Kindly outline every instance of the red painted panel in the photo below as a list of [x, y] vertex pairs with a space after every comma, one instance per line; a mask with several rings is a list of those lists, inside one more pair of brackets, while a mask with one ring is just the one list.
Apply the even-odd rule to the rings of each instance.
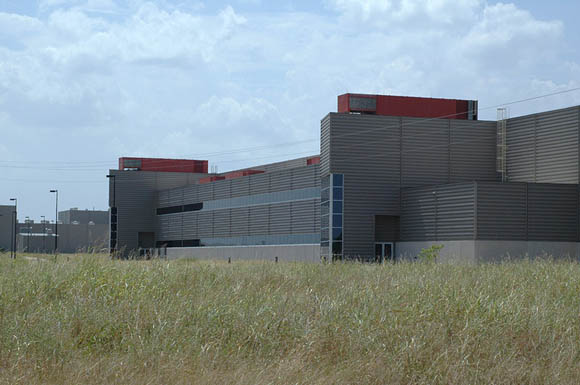
[[194, 160], [176, 159], [154, 158], [120, 157], [119, 160], [119, 169], [122, 170], [126, 168], [132, 168], [141, 171], [172, 172], [201, 173], [208, 173], [208, 160]]
[[263, 173], [265, 172], [261, 170], [253, 170], [249, 169], [251, 170], [246, 170], [230, 172], [225, 174], [225, 179], [233, 179], [250, 175]]
[[307, 159], [307, 165], [311, 165], [320, 164], [320, 156], [316, 156]]
[[[466, 100], [414, 97], [383, 95], [345, 94], [338, 96], [338, 113], [345, 113], [352, 112], [375, 113], [378, 115], [399, 116], [425, 118], [468, 119], [468, 101]], [[356, 109], [351, 108], [349, 101], [351, 96], [361, 98], [374, 98], [376, 101], [376, 111]]]
[[212, 182], [226, 179], [225, 176], [207, 176], [209, 177], [200, 178], [198, 182], [200, 183], [198, 184], [204, 184]]

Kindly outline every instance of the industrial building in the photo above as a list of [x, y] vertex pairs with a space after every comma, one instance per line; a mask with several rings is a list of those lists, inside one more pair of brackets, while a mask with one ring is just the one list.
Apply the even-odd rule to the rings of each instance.
[[338, 96], [338, 111], [327, 114], [321, 121], [321, 147], [318, 155], [223, 173], [208, 173], [208, 161], [137, 158], [120, 158], [119, 170], [110, 170], [111, 249], [124, 255], [141, 250], [174, 257], [304, 260], [337, 259], [384, 260], [416, 256], [421, 249], [434, 244], [443, 244], [440, 258], [485, 261], [512, 256], [547, 254], [578, 256], [580, 236], [579, 194], [580, 106], [512, 118], [499, 113], [497, 121], [478, 121], [477, 101], [354, 94]]

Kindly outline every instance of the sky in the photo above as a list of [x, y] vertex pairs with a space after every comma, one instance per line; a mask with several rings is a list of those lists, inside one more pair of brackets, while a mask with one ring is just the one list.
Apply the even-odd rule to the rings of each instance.
[[[59, 208], [107, 209], [107, 174], [121, 156], [208, 159], [220, 172], [319, 153], [320, 119], [336, 109], [337, 95], [348, 92], [469, 99], [479, 99], [480, 119], [495, 119], [498, 105], [580, 87], [580, 26], [575, 19], [580, 12], [580, 1], [526, 1], [504, 2], [469, 0], [339, 0], [308, 1], [234, 0], [229, 1], [141, 0], [0, 0], [0, 205], [10, 204], [9, 198], [18, 197], [19, 218], [54, 218], [54, 189], [59, 189]], [[509, 105], [510, 117], [580, 104], [580, 92], [576, 91]]]

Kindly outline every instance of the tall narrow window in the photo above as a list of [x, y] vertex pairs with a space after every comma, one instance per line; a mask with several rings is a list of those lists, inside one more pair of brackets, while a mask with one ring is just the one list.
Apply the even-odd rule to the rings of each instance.
[[321, 179], [321, 258], [324, 260], [341, 260], [343, 257], [343, 225], [344, 178], [343, 174], [331, 174]]

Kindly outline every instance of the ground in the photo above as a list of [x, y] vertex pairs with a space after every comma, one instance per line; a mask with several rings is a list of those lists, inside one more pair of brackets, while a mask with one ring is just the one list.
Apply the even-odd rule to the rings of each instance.
[[577, 384], [580, 373], [580, 267], [577, 262], [542, 260], [479, 265], [454, 265], [433, 263], [361, 264], [316, 264], [253, 262], [220, 263], [185, 260], [173, 261], [113, 261], [98, 255], [20, 258], [14, 261], [0, 254], [0, 383], [13, 384], [148, 384], [381, 384], [385, 383], [440, 384]]

